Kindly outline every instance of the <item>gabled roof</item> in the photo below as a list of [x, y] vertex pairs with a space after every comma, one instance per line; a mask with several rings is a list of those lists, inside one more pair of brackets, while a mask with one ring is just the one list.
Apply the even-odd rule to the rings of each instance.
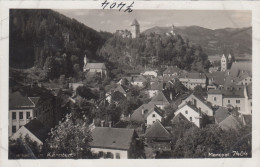
[[31, 100], [32, 101], [34, 105], [36, 105], [40, 98], [41, 97], [28, 97], [30, 101]]
[[211, 109], [212, 109], [211, 106], [204, 101], [203, 97], [200, 96], [193, 93], [192, 93], [182, 101], [186, 101], [186, 99], [187, 99], [191, 96], [192, 96], [201, 102], [207, 107]]
[[116, 128], [104, 127], [96, 127], [97, 128], [93, 129], [92, 134], [93, 141], [91, 143], [90, 141], [90, 146], [96, 148], [106, 148], [111, 149], [128, 150], [130, 149], [132, 140], [135, 135], [137, 135], [134, 130], [135, 129]]
[[106, 67], [104, 63], [87, 63], [85, 68], [88, 69], [106, 69]]
[[164, 74], [168, 74], [179, 73], [180, 71], [180, 69], [176, 66], [170, 66], [162, 73]]
[[215, 116], [216, 123], [220, 123], [224, 120], [230, 115], [228, 110], [226, 109], [228, 108], [220, 107], [215, 111], [215, 113], [214, 118]]
[[157, 120], [156, 122], [152, 124], [152, 126], [148, 129], [147, 130], [145, 136], [145, 138], [162, 139], [170, 139], [171, 135], [163, 126], [160, 122], [160, 121]]
[[162, 91], [159, 91], [157, 95], [153, 97], [151, 101], [150, 100], [149, 104], [162, 105], [166, 105], [170, 104], [169, 101], [163, 93]]
[[28, 123], [23, 126], [28, 130], [36, 137], [40, 140], [40, 141], [45, 142], [46, 138], [47, 140], [49, 129], [42, 124], [38, 119], [35, 118]]
[[203, 113], [200, 111], [199, 110], [199, 109], [192, 105], [188, 103], [184, 103], [186, 104], [184, 105], [179, 108], [178, 108], [176, 112], [177, 112], [184, 107], [187, 106], [199, 114]]
[[177, 123], [181, 121], [186, 121], [190, 122], [181, 112], [179, 113], [175, 116], [173, 118], [171, 122], [173, 123]]
[[251, 75], [252, 77], [252, 62], [236, 62], [232, 63], [232, 65], [230, 71], [230, 75], [233, 76], [237, 77], [238, 76], [240, 72], [245, 71], [243, 72], [248, 72], [250, 76]]
[[9, 109], [22, 108], [31, 108], [35, 107], [35, 104], [27, 97], [23, 95], [18, 91], [17, 91], [13, 93], [10, 93], [9, 96]]
[[[131, 116], [131, 120], [139, 122], [145, 122], [146, 119], [149, 114], [153, 111], [157, 112], [157, 113], [163, 117], [162, 114], [163, 116], [163, 111], [162, 111], [157, 107], [153, 104], [145, 104], [141, 105], [138, 109], [135, 110]], [[144, 114], [142, 114], [142, 110], [144, 110]]]
[[119, 85], [112, 91], [117, 92], [117, 91], [123, 94], [126, 94], [127, 92], [127, 88], [123, 85]]
[[219, 127], [224, 130], [227, 130], [232, 129], [237, 131], [241, 126], [241, 124], [233, 115], [229, 115], [228, 117], [221, 122], [219, 123]]
[[131, 25], [131, 26], [140, 25], [136, 19], [134, 19]]

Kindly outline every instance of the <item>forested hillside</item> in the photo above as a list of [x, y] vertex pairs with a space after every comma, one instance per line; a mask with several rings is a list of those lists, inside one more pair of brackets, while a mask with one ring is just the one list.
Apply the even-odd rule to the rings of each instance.
[[[252, 27], [238, 28], [229, 28], [217, 29], [213, 30], [197, 26], [189, 26], [185, 27], [175, 27], [175, 33], [176, 33], [180, 35], [184, 38], [189, 38], [190, 42], [195, 43], [201, 45], [205, 53], [206, 53], [210, 56], [211, 55], [221, 54], [224, 52], [231, 52], [236, 56], [251, 55], [252, 53]], [[146, 35], [147, 35], [151, 33], [159, 34], [161, 35], [171, 31], [172, 27], [158, 27], [158, 26], [146, 30], [142, 33]]]
[[[102, 32], [98, 32], [88, 27], [74, 19], [71, 19], [51, 10], [29, 10], [23, 9], [13, 10], [10, 10], [10, 67], [21, 68], [28, 68], [33, 67], [43, 68], [48, 57], [57, 60], [56, 64], [65, 64], [69, 65], [63, 70], [70, 70], [74, 64], [68, 64], [73, 62], [66, 60], [70, 60], [72, 55], [76, 56], [76, 60], [81, 68], [83, 64], [83, 57], [85, 53], [90, 60], [97, 60], [96, 52], [104, 43], [107, 38], [111, 36], [111, 34]], [[66, 41], [64, 34], [70, 37]], [[63, 52], [67, 54], [66, 57], [62, 56]]]
[[100, 50], [100, 55], [106, 59], [111, 62], [115, 62], [119, 68], [122, 64], [125, 68], [129, 67], [153, 67], [157, 68], [162, 66], [160, 65], [178, 65], [182, 69], [188, 70], [203, 71], [209, 67], [208, 56], [203, 52], [202, 48], [198, 45], [191, 45], [187, 39], [186, 41], [180, 36], [169, 36], [163, 35], [152, 34], [148, 35], [143, 35], [135, 39], [123, 38], [119, 36], [115, 36], [109, 39]]

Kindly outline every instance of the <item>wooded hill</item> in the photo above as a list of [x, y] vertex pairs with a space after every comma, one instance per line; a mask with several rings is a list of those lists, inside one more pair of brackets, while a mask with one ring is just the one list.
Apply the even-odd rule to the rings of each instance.
[[174, 36], [170, 36], [154, 34], [148, 35], [142, 35], [138, 38], [134, 39], [128, 38], [123, 38], [119, 36], [115, 36], [106, 41], [100, 51], [100, 55], [109, 61], [115, 63], [117, 67], [123, 66], [126, 68], [130, 66], [130, 68], [133, 67], [137, 68], [146, 67], [160, 68], [163, 65], [177, 65], [179, 68], [187, 70], [202, 71], [206, 70], [209, 66], [208, 57], [202, 50], [201, 46], [197, 45], [193, 45], [187, 40], [185, 41], [180, 35]]
[[[235, 56], [252, 55], [252, 27], [238, 28], [228, 28], [216, 29], [214, 30], [201, 27], [197, 26], [184, 26], [182, 27], [175, 27], [175, 33], [181, 35], [184, 39], [187, 38], [189, 39], [191, 43], [195, 43], [201, 45], [203, 49], [209, 56], [212, 55], [220, 54], [228, 52], [232, 52]], [[161, 35], [171, 31], [172, 27], [160, 27], [156, 26], [151, 28], [144, 31], [143, 34], [148, 35], [151, 33], [159, 34]]]
[[[13, 9], [10, 12], [10, 67], [20, 68], [29, 68], [33, 66], [43, 68], [45, 62], [48, 57], [63, 58], [61, 54], [66, 53], [69, 60], [71, 55], [75, 55], [79, 60], [78, 62], [81, 67], [83, 64], [83, 58], [85, 53], [89, 59], [97, 60], [96, 53], [99, 48], [103, 45], [106, 40], [111, 34], [102, 32], [98, 32], [90, 28], [74, 19], [71, 19], [57, 12], [51, 10]], [[68, 34], [70, 40], [66, 41], [64, 34]]]

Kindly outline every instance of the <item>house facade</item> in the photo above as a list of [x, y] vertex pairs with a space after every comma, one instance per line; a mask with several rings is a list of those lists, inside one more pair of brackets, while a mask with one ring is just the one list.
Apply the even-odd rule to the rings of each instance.
[[199, 73], [181, 73], [180, 77], [179, 78], [180, 82], [187, 88], [191, 90], [195, 90], [193, 89], [197, 86], [201, 86], [202, 88], [206, 88], [207, 84], [207, 78], [205, 74]]
[[202, 123], [202, 119], [201, 119], [202, 117], [200, 111], [193, 106], [188, 104], [185, 104], [185, 105], [178, 109], [175, 113], [175, 118], [179, 114], [181, 113], [185, 118], [186, 116], [186, 119], [193, 123], [198, 127], [200, 128]]
[[94, 141], [90, 142], [91, 152], [98, 155], [99, 158], [114, 159], [122, 159], [137, 158], [135, 152], [135, 148], [139, 146], [138, 145], [137, 140], [138, 136], [134, 129], [119, 128], [103, 127], [97, 127], [92, 130], [92, 136], [93, 140]]
[[200, 110], [205, 114], [209, 116], [213, 116], [213, 114], [214, 114], [212, 109], [211, 106], [210, 106], [205, 102], [203, 98], [198, 96], [198, 95], [191, 94], [190, 96], [189, 96], [181, 102], [182, 103], [178, 106], [179, 108], [190, 102], [193, 105]]
[[91, 63], [87, 62], [87, 59], [85, 55], [84, 59], [84, 63], [83, 72], [98, 73], [102, 74], [101, 75], [101, 78], [105, 77], [106, 75], [107, 77], [107, 71], [106, 67], [104, 63]]
[[232, 108], [236, 108], [239, 113], [243, 114], [248, 115], [252, 114], [252, 88], [248, 86], [249, 87], [245, 87], [245, 85], [242, 89], [239, 85], [239, 87], [226, 87], [221, 90], [212, 90], [208, 91], [208, 96], [207, 101], [211, 103], [212, 105], [226, 107]]
[[9, 100], [9, 124], [8, 128], [9, 136], [11, 136], [20, 128], [26, 124], [34, 117], [33, 112], [34, 109], [36, 105], [30, 98], [23, 95], [18, 91], [17, 91], [13, 93], [10, 93]]

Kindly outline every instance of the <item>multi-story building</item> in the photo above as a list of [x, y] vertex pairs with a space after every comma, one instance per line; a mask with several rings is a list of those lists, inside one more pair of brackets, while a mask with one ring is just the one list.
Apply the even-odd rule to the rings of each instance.
[[9, 125], [8, 129], [9, 133], [9, 136], [12, 136], [18, 129], [26, 124], [34, 117], [33, 112], [38, 100], [38, 98], [33, 98], [27, 97], [20, 92], [19, 91], [15, 91], [17, 92], [10, 93], [9, 98]]
[[212, 105], [226, 107], [232, 108], [236, 108], [239, 113], [246, 115], [250, 115], [252, 112], [252, 86], [251, 84], [246, 87], [247, 86], [240, 86], [224, 87], [223, 89], [211, 90], [208, 91], [208, 96], [207, 101], [211, 103]]
[[179, 77], [180, 82], [186, 87], [189, 89], [193, 90], [195, 87], [199, 85], [200, 86], [203, 88], [205, 88], [207, 85], [207, 78], [205, 74], [201, 73], [181, 73]]

